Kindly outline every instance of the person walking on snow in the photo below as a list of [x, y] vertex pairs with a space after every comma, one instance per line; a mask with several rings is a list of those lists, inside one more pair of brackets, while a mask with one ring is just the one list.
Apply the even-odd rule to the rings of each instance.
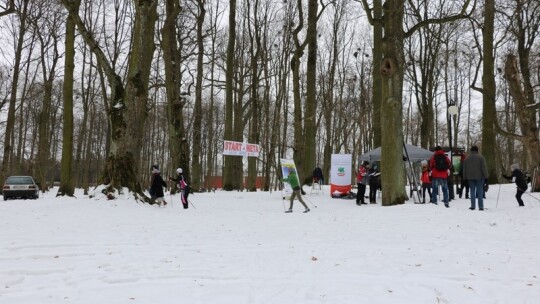
[[449, 197], [447, 180], [451, 162], [444, 152], [440, 146], [436, 146], [434, 154], [430, 160], [430, 167], [432, 170], [431, 174], [432, 178], [432, 203], [437, 205], [437, 199], [439, 185], [442, 189], [443, 195], [443, 199], [444, 203], [447, 208], [449, 207]]
[[483, 156], [479, 154], [479, 150], [477, 146], [473, 145], [470, 150], [469, 156], [464, 160], [463, 165], [463, 179], [467, 180], [469, 185], [471, 206], [469, 209], [474, 211], [476, 206], [475, 200], [478, 199], [478, 207], [480, 211], [484, 210], [483, 202], [484, 196], [484, 185], [488, 177], [488, 172], [486, 162]]
[[169, 177], [170, 180], [175, 181], [176, 186], [181, 192], [181, 199], [183, 206], [184, 209], [188, 209], [189, 205], [188, 198], [190, 192], [190, 188], [182, 174], [183, 172], [182, 168], [178, 168], [176, 169], [177, 177], [175, 178]]
[[527, 183], [525, 176], [521, 170], [520, 169], [518, 164], [512, 164], [511, 167], [512, 174], [509, 176], [502, 174], [503, 177], [515, 183], [517, 187], [517, 191], [515, 196], [517, 200], [520, 207], [524, 207], [524, 203], [521, 197], [525, 192], [528, 188]]
[[305, 213], [306, 213], [310, 211], [310, 210], [304, 201], [302, 197], [301, 190], [301, 188], [299, 184], [299, 181], [294, 169], [289, 169], [289, 173], [287, 177], [282, 179], [282, 181], [288, 183], [291, 187], [293, 191], [290, 198], [290, 208], [286, 211], [284, 212], [289, 213], [291, 213], [293, 208], [293, 202], [295, 197], [298, 197], [298, 199], [302, 204], [305, 208], [304, 214]]
[[369, 170], [370, 166], [368, 161], [363, 161], [362, 165], [361, 165], [356, 173], [357, 187], [357, 192], [356, 203], [359, 207], [362, 204], [366, 204], [364, 200], [366, 188], [366, 186], [369, 182]]
[[167, 185], [160, 175], [160, 173], [158, 165], [153, 165], [151, 169], [152, 176], [151, 181], [151, 185], [149, 191], [151, 198], [152, 202], [157, 204], [160, 205], [163, 203], [163, 205], [167, 205], [167, 203], [164, 199], [164, 194], [163, 187], [167, 187]]

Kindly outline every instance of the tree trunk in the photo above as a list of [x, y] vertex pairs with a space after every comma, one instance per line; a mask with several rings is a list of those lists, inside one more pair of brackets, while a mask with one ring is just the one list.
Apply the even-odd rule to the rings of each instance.
[[405, 179], [403, 159], [402, 98], [404, 67], [404, 52], [403, 47], [404, 35], [403, 28], [404, 6], [404, 1], [400, 0], [386, 0], [384, 7], [384, 36], [382, 46], [384, 57], [381, 65], [382, 87], [382, 106], [381, 121], [385, 121], [385, 128], [382, 129], [381, 162], [381, 180], [384, 190], [382, 193], [382, 205], [387, 206], [399, 204], [403, 204], [407, 198], [405, 187]]
[[[224, 140], [234, 140], [233, 128], [234, 98], [234, 73], [236, 29], [236, 0], [230, 0], [229, 5], [229, 30], [227, 50], [226, 60], [225, 91], [225, 115]], [[227, 191], [235, 189], [234, 185], [235, 171], [235, 156], [224, 155], [223, 182], [223, 189]]]
[[199, 14], [196, 18], [197, 46], [197, 72], [195, 90], [195, 103], [193, 112], [194, 116], [193, 124], [192, 175], [191, 183], [193, 191], [200, 191], [201, 187], [202, 170], [201, 159], [202, 158], [201, 154], [202, 114], [202, 93], [203, 89], [204, 41], [203, 29], [206, 11], [205, 8], [205, 0], [197, 0], [198, 5]]
[[181, 55], [177, 45], [177, 19], [181, 9], [178, 0], [167, 0], [165, 10], [166, 18], [163, 27], [161, 31], [163, 38], [161, 46], [163, 51], [165, 74], [165, 85], [167, 100], [167, 111], [169, 147], [173, 169], [182, 168], [184, 176], [189, 176], [190, 172], [189, 149], [184, 122], [184, 116], [183, 114], [185, 102], [182, 98], [179, 84], [182, 80], [181, 65]]
[[2, 164], [0, 170], [0, 179], [3, 181], [11, 172], [11, 168], [13, 153], [14, 136], [15, 116], [18, 89], [18, 85], [21, 69], [21, 60], [24, 47], [24, 37], [27, 30], [27, 19], [26, 21], [28, 10], [29, 0], [24, 0], [22, 6], [21, 11], [19, 14], [20, 24], [15, 53], [15, 61], [13, 67], [12, 76], [11, 93], [9, 103], [5, 132]]
[[[383, 57], [382, 45], [383, 31], [382, 25], [378, 23], [373, 25], [373, 49], [372, 53], [373, 63], [373, 69], [372, 73], [373, 81], [372, 95], [373, 111], [373, 143], [375, 147], [381, 147], [381, 117], [382, 91], [381, 64]], [[382, 16], [382, 0], [373, 0], [373, 17], [379, 20]]]
[[78, 30], [85, 42], [95, 55], [109, 82], [111, 101], [108, 114], [111, 128], [111, 146], [109, 155], [106, 162], [102, 177], [102, 181], [107, 184], [109, 192], [126, 187], [137, 195], [134, 197], [149, 201], [142, 193], [142, 187], [137, 178], [139, 159], [147, 114], [148, 86], [151, 63], [155, 48], [154, 39], [154, 30], [157, 17], [157, 0], [148, 0], [134, 1], [135, 15], [131, 49], [129, 55], [127, 80], [124, 88], [121, 78], [115, 71], [100, 47], [88, 30], [69, 0], [61, 0], [77, 25]]
[[483, 35], [483, 74], [482, 78], [483, 88], [482, 101], [483, 99], [482, 128], [482, 149], [486, 162], [488, 170], [490, 183], [496, 183], [497, 179], [495, 153], [487, 153], [490, 151], [496, 151], [496, 136], [495, 132], [496, 110], [496, 87], [494, 69], [495, 60], [494, 55], [494, 31], [495, 9], [495, 0], [485, 0], [484, 19], [484, 25], [482, 29]]

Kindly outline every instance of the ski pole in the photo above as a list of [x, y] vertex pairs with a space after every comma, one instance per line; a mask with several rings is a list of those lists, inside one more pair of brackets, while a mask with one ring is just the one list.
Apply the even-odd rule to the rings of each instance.
[[536, 200], [540, 201], [540, 199], [536, 197], [529, 193], [525, 192], [523, 192]]
[[302, 197], [311, 205], [315, 208], [317, 208], [317, 205], [316, 205], [310, 200], [304, 196]]
[[195, 205], [190, 201], [192, 200], [187, 199], [189, 200], [187, 200], [190, 205], [191, 203], [191, 206], [195, 209], [196, 209]]
[[499, 184], [498, 194], [497, 197], [496, 208], [498, 208], [499, 197], [501, 188], [501, 184]]

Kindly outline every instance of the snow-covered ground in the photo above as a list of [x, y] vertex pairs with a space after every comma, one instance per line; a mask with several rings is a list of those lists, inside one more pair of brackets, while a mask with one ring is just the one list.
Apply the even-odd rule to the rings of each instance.
[[190, 303], [438, 303], [540, 303], [540, 193], [524, 194], [525, 207], [519, 208], [514, 196], [515, 185], [491, 185], [485, 203], [486, 211], [470, 211], [468, 199], [452, 200], [449, 210], [442, 205], [418, 205], [410, 201], [405, 205], [390, 207], [375, 205], [356, 206], [354, 200], [331, 199], [326, 188], [324, 194], [306, 194], [312, 211], [306, 215], [298, 202], [292, 214], [284, 214], [285, 205], [280, 192], [221, 192], [196, 194], [189, 197], [196, 208], [182, 209], [179, 196], [165, 195], [170, 204], [165, 207], [150, 206], [124, 198], [109, 201], [102, 198], [88, 198], [79, 193], [76, 198], [55, 198], [56, 189], [36, 200], [0, 200], [0, 303], [13, 304], [78, 303]]

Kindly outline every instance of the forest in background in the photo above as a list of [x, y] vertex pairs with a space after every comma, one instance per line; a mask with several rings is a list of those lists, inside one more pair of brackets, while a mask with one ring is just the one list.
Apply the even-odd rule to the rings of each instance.
[[[403, 61], [398, 60], [403, 77], [398, 120], [402, 141], [429, 149], [436, 145], [467, 148], [477, 143], [488, 162], [493, 182], [515, 162], [531, 173], [540, 165], [539, 131], [540, 45], [538, 41], [540, 2], [532, 0], [470, 1], [389, 1], [317, 0], [302, 1], [140, 0], [2, 0], [0, 7], [0, 55], [0, 139], [2, 143], [0, 177], [21, 173], [36, 176], [44, 185], [63, 180], [66, 195], [75, 187], [86, 188], [100, 183], [127, 187], [139, 193], [148, 183], [151, 164], [159, 164], [164, 176], [172, 176], [176, 167], [182, 167], [195, 191], [211, 189], [212, 176], [223, 176], [224, 188], [255, 190], [255, 177], [264, 177], [263, 191], [279, 187], [279, 158], [294, 158], [302, 176], [308, 179], [317, 164], [328, 177], [331, 153], [351, 153], [353, 157], [382, 145], [385, 128], [391, 128], [381, 90], [380, 72], [385, 70], [383, 48], [392, 43], [385, 39], [392, 30], [390, 7], [402, 8]], [[223, 139], [261, 144], [260, 158], [222, 157]], [[456, 105], [459, 113], [450, 116], [448, 106]]]

